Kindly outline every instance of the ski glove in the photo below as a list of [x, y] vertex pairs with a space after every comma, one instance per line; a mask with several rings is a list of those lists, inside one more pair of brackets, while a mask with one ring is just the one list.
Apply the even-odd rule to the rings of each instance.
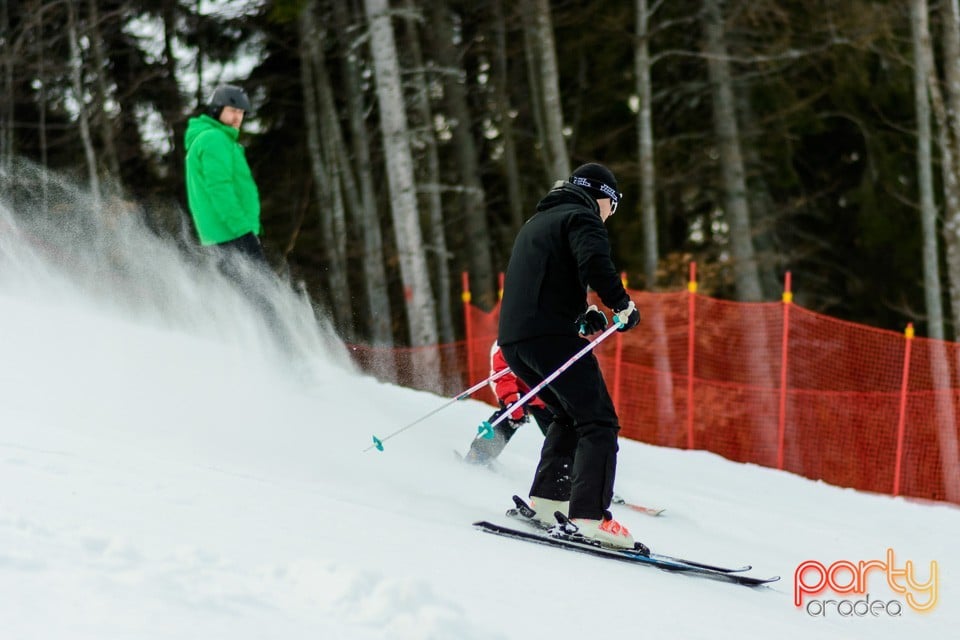
[[[527, 420], [527, 416], [526, 405], [517, 408], [510, 413], [510, 421], [514, 423], [525, 423]], [[504, 398], [501, 403], [504, 408], [505, 409], [518, 400], [520, 396], [518, 393], [512, 393]]]
[[580, 335], [588, 336], [593, 334], [606, 328], [608, 322], [604, 313], [598, 309], [596, 305], [590, 305], [586, 310], [578, 316], [577, 323]]
[[614, 316], [615, 320], [619, 326], [617, 330], [623, 332], [633, 328], [639, 324], [641, 318], [640, 313], [636, 308], [632, 299], [627, 306], [621, 310], [615, 312]]

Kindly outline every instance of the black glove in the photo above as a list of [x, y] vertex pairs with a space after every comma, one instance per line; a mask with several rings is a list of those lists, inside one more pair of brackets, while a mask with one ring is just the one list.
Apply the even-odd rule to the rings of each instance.
[[631, 299], [625, 308], [615, 312], [614, 318], [619, 326], [617, 330], [623, 332], [633, 328], [639, 324], [641, 317], [639, 312], [636, 308], [634, 303]]
[[586, 336], [591, 335], [606, 328], [608, 322], [604, 313], [598, 309], [596, 305], [591, 305], [585, 311], [578, 316], [576, 323], [579, 329], [580, 334]]

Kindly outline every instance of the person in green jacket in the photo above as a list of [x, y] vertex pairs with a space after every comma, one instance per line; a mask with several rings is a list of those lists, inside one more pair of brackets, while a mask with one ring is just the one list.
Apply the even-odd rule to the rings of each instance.
[[280, 347], [291, 353], [295, 344], [271, 298], [263, 289], [264, 279], [256, 276], [256, 271], [265, 276], [272, 275], [259, 238], [261, 229], [259, 193], [246, 159], [244, 149], [238, 142], [239, 133], [244, 117], [251, 109], [248, 97], [242, 89], [233, 85], [219, 85], [201, 114], [189, 119], [185, 137], [186, 159], [185, 168], [188, 203], [200, 243], [211, 248], [220, 272], [237, 287], [263, 315], [263, 319], [274, 335]]
[[216, 88], [203, 113], [189, 120], [185, 136], [186, 160], [185, 167], [188, 204], [200, 242], [205, 246], [215, 246], [232, 252], [238, 252], [267, 264], [259, 237], [261, 230], [259, 193], [245, 156], [244, 149], [238, 142], [239, 131], [245, 114], [251, 110], [248, 97], [241, 88], [233, 85], [221, 85]]

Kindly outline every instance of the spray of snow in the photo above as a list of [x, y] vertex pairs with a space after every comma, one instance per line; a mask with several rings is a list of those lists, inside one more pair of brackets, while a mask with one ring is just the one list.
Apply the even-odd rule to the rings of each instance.
[[[217, 269], [213, 261], [177, 236], [158, 232], [143, 223], [156, 215], [114, 198], [96, 212], [85, 193], [63, 178], [21, 165], [0, 202], [0, 618], [5, 639], [312, 638], [463, 639], [613, 636], [665, 638], [854, 638], [953, 637], [960, 623], [960, 510], [839, 489], [777, 471], [729, 462], [706, 452], [667, 450], [622, 440], [616, 491], [632, 501], [668, 508], [658, 519], [613, 506], [617, 517], [654, 550], [726, 564], [753, 563], [756, 574], [784, 576], [770, 588], [755, 589], [674, 575], [485, 535], [469, 527], [472, 520], [501, 518], [512, 493], [525, 494], [543, 440], [535, 428], [523, 428], [500, 457], [497, 474], [458, 462], [451, 449], [464, 451], [490, 407], [470, 400], [456, 403], [387, 443], [386, 451], [362, 453], [374, 433], [382, 436], [438, 407], [445, 399], [380, 383], [352, 369], [342, 346], [301, 291], [281, 279], [249, 273], [276, 311], [273, 323]], [[931, 560], [939, 563], [938, 605], [932, 613], [843, 617], [835, 607], [820, 617], [794, 605], [793, 573], [802, 561], [881, 560], [889, 547], [925, 580]], [[877, 573], [868, 580], [871, 600], [904, 600]], [[854, 601], [863, 596], [828, 592], [811, 598]]]

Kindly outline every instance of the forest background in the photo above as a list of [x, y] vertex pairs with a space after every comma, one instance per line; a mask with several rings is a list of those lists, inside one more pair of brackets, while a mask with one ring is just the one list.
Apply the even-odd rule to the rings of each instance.
[[505, 269], [514, 234], [550, 186], [582, 162], [598, 161], [611, 166], [625, 195], [609, 225], [617, 265], [626, 271], [631, 289], [674, 290], [685, 286], [688, 262], [697, 261], [701, 293], [741, 301], [777, 301], [789, 270], [797, 304], [836, 317], [897, 331], [912, 321], [922, 336], [954, 339], [960, 318], [960, 16], [957, 0], [830, 1], [706, 0], [469, 0], [249, 0], [0, 0], [0, 195], [21, 215], [71, 216], [70, 204], [51, 201], [44, 183], [52, 171], [84, 182], [104, 211], [142, 216], [152, 229], [189, 249], [194, 240], [184, 201], [184, 127], [220, 81], [240, 84], [255, 105], [240, 134], [263, 200], [264, 245], [277, 272], [303, 284], [346, 340], [386, 346], [446, 343], [462, 337], [459, 273], [469, 271], [473, 303], [489, 310], [496, 302], [497, 274]]

